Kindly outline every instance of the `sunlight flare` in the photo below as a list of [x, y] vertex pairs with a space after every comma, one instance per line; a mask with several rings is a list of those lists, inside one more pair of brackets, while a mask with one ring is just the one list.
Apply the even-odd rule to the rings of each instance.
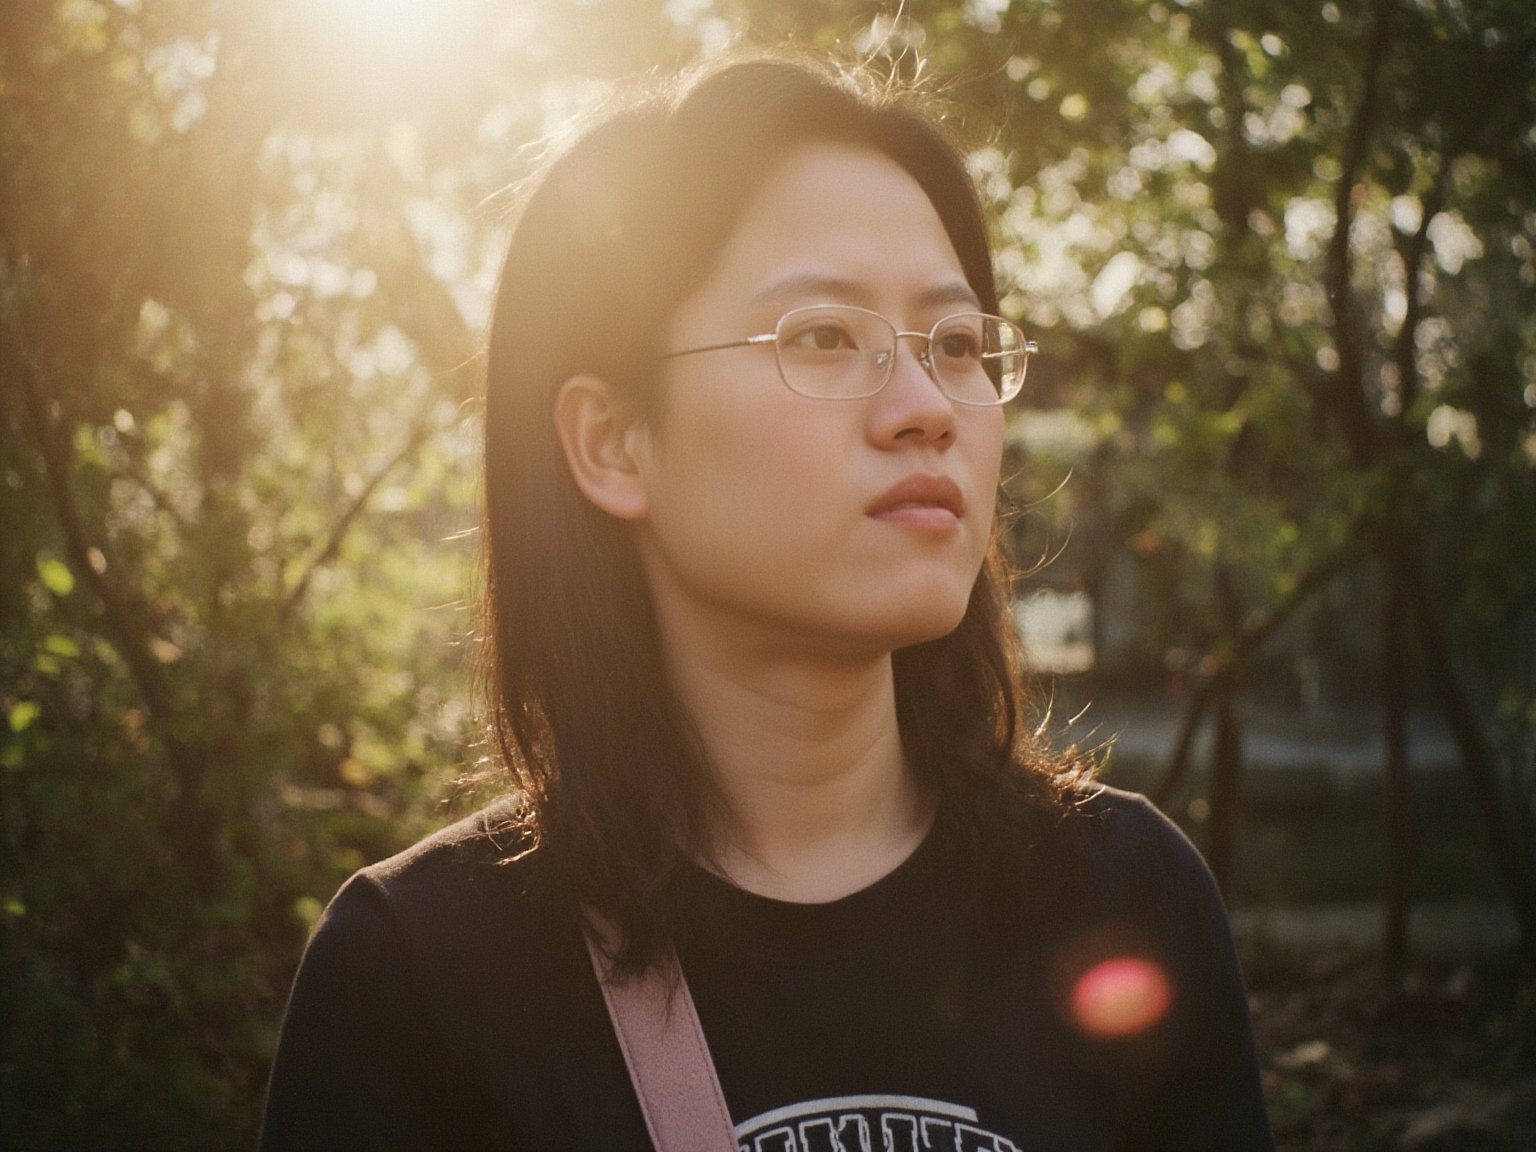
[[331, 20], [357, 39], [359, 47], [373, 46], [379, 48], [398, 50], [427, 45], [442, 35], [461, 5], [448, 0], [323, 0], [319, 6]]

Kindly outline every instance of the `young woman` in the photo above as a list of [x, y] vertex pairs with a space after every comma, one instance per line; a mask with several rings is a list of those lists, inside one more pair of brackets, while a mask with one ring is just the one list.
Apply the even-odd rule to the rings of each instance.
[[994, 509], [1007, 401], [1021, 389], [1031, 344], [999, 311], [985, 226], [960, 153], [907, 96], [860, 78], [780, 59], [722, 65], [610, 112], [552, 162], [526, 203], [509, 248], [490, 337], [485, 404], [488, 677], [501, 753], [516, 783], [514, 798], [354, 877], [334, 899], [308, 948], [289, 1006], [270, 1088], [265, 1147], [642, 1149], [650, 1143], [582, 936], [589, 917], [613, 926], [615, 979], [680, 960], [742, 1149], [1260, 1149], [1270, 1147], [1241, 978], [1217, 892], [1192, 846], [1143, 800], [1091, 784], [1077, 763], [1037, 748], [1025, 728]]

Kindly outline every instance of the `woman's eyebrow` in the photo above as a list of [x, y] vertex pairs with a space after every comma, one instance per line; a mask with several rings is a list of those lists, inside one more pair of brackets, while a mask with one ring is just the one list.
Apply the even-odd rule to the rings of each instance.
[[[809, 296], [823, 296], [867, 305], [873, 293], [867, 285], [848, 278], [818, 273], [793, 274], [771, 283], [754, 293], [752, 299], [762, 303], [791, 302]], [[962, 280], [926, 288], [916, 295], [914, 302], [921, 306], [958, 305], [973, 309], [980, 308], [979, 299], [971, 287]]]
[[765, 303], [790, 302], [809, 296], [819, 296], [850, 300], [868, 299], [868, 289], [856, 281], [847, 278], [817, 273], [803, 273], [790, 275], [770, 283], [753, 294], [752, 300]]
[[980, 310], [980, 301], [974, 290], [965, 282], [954, 282], [925, 290], [918, 295], [918, 303], [927, 306], [950, 305], [962, 305], [970, 309]]

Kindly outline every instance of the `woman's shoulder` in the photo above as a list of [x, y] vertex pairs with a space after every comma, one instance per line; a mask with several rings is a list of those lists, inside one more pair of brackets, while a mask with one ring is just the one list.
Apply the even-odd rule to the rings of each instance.
[[533, 1067], [569, 1033], [575, 1004], [584, 1020], [601, 1019], [602, 1007], [575, 918], [550, 892], [541, 854], [520, 829], [516, 807], [500, 802], [425, 838], [408, 849], [354, 873], [330, 902], [308, 942], [290, 998], [270, 1089], [266, 1146], [499, 1147], [508, 1116], [487, 1106], [486, 1085], [510, 1068]]
[[1166, 849], [1180, 843], [1188, 844], [1187, 839], [1177, 826], [1144, 795], [1096, 782], [1066, 802], [1064, 827], [1070, 836], [1094, 838], [1102, 846], [1107, 843], [1132, 851]]
[[1081, 881], [1096, 888], [1108, 889], [1129, 902], [1151, 901], [1157, 904], [1172, 902], [1221, 903], [1216, 887], [1202, 855], [1182, 830], [1143, 795], [1099, 784], [1069, 805], [1061, 824], [1062, 845]]
[[1166, 847], [1172, 842], [1187, 840], [1177, 826], [1144, 795], [1095, 781], [1083, 786], [1063, 801], [1061, 826], [1064, 834], [1077, 839], [1093, 839], [1101, 846], [1111, 844], [1134, 850], [1160, 846]]
[[520, 876], [537, 871], [538, 856], [535, 839], [521, 818], [522, 809], [513, 796], [499, 799], [472, 814], [434, 832], [404, 850], [361, 869], [359, 874], [388, 889], [401, 890], [463, 880], [474, 882], [510, 873]]
[[[520, 820], [517, 803], [506, 798], [428, 836], [399, 853], [360, 869], [340, 888], [327, 909], [320, 928], [343, 931], [349, 927], [374, 933], [387, 932], [414, 954], [437, 952], [473, 938], [507, 940], [541, 934], [558, 914], [542, 853]], [[466, 925], [478, 925], [477, 934], [466, 933]]]

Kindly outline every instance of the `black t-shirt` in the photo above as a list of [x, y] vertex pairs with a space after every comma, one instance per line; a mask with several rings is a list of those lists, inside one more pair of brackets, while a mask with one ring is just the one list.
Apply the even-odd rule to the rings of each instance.
[[[970, 928], [965, 876], [948, 850], [941, 823], [904, 864], [870, 887], [829, 904], [793, 904], [748, 894], [699, 869], [690, 877], [677, 949], [745, 1152], [1094, 1152], [1101, 1150], [1271, 1149], [1243, 987], [1220, 900], [1204, 864], [1188, 841], [1143, 799], [1109, 789], [1072, 811], [1039, 858], [1053, 897], [1022, 917], [1006, 948]], [[631, 1149], [650, 1145], [571, 905], [555, 891], [537, 851], [508, 864], [515, 847], [492, 809], [358, 874], [336, 895], [311, 940], [294, 987], [273, 1071], [262, 1145], [266, 1149]]]

